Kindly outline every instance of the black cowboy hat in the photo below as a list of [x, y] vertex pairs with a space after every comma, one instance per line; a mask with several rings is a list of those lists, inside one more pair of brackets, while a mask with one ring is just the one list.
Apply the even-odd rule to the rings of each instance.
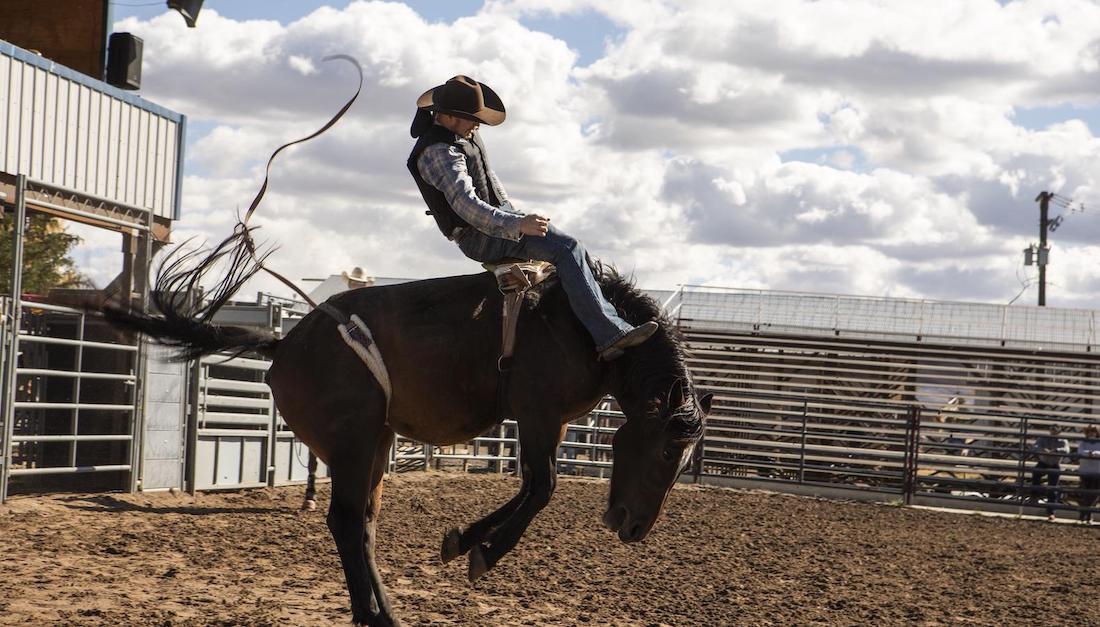
[[444, 84], [429, 90], [418, 98], [416, 106], [420, 109], [431, 109], [438, 113], [445, 113], [477, 121], [490, 126], [500, 125], [505, 119], [506, 114], [504, 106], [498, 95], [486, 85], [461, 74], [450, 79]]

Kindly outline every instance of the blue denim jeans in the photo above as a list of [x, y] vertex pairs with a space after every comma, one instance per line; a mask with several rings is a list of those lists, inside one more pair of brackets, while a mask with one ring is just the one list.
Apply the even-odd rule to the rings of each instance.
[[545, 237], [523, 236], [519, 241], [515, 241], [488, 236], [469, 226], [455, 239], [461, 251], [468, 257], [476, 261], [494, 263], [506, 258], [534, 259], [552, 263], [556, 268], [559, 279], [574, 313], [593, 338], [597, 351], [602, 351], [633, 329], [632, 325], [618, 316], [614, 307], [604, 297], [589, 265], [587, 251], [580, 242], [551, 225]]

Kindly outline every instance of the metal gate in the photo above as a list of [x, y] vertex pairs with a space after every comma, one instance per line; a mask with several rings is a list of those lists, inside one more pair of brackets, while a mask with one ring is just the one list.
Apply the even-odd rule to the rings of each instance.
[[[141, 361], [139, 345], [126, 342], [99, 319], [88, 318], [83, 311], [65, 307], [24, 301], [3, 329], [5, 341], [5, 393], [3, 408], [3, 464], [0, 480], [0, 496], [28, 491], [118, 489], [133, 490], [139, 448], [137, 423], [138, 383], [136, 375]], [[10, 301], [4, 301], [5, 310], [12, 311]]]
[[[308, 450], [287, 428], [285, 423], [276, 411], [270, 390], [263, 379], [271, 361], [258, 358], [215, 355], [202, 358], [194, 368], [189, 436], [191, 459], [189, 463], [189, 485], [194, 490], [246, 488], [302, 482], [306, 479]], [[327, 477], [327, 468], [320, 462], [317, 475]]]

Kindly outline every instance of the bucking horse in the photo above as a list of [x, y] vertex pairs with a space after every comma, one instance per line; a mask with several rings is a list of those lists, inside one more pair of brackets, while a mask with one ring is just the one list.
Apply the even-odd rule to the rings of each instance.
[[[592, 339], [574, 315], [563, 290], [551, 281], [525, 295], [520, 308], [506, 387], [501, 385], [500, 354], [504, 297], [492, 272], [425, 280], [389, 286], [362, 288], [337, 294], [304, 317], [282, 338], [268, 332], [211, 322], [215, 313], [263, 266], [244, 219], [229, 237], [211, 250], [169, 255], [160, 266], [151, 298], [157, 314], [148, 314], [120, 304], [101, 307], [108, 321], [175, 349], [182, 361], [212, 354], [257, 354], [272, 360], [266, 379], [285, 424], [330, 468], [331, 494], [327, 522], [342, 562], [354, 622], [369, 625], [398, 625], [375, 560], [374, 549], [384, 476], [395, 433], [436, 447], [469, 441], [509, 416], [518, 423], [522, 483], [516, 496], [473, 524], [444, 532], [441, 551], [443, 563], [467, 554], [469, 580], [481, 578], [516, 545], [532, 520], [550, 501], [556, 483], [556, 453], [569, 422], [586, 414], [608, 394], [616, 399], [627, 419], [613, 437], [613, 466], [609, 499], [602, 522], [624, 542], [639, 542], [648, 536], [702, 435], [712, 395], [696, 396], [681, 335], [655, 302], [612, 268], [593, 263], [602, 291], [624, 320], [636, 325], [655, 319], [660, 328], [650, 339], [611, 362], [599, 361]], [[208, 299], [187, 298], [214, 273], [218, 277]]]

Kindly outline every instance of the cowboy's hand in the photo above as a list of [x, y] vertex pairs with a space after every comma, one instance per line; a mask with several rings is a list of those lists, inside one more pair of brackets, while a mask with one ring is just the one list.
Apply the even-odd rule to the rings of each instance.
[[530, 214], [523, 217], [520, 221], [520, 231], [522, 235], [528, 235], [536, 237], [545, 237], [548, 231], [549, 218], [534, 214]]

